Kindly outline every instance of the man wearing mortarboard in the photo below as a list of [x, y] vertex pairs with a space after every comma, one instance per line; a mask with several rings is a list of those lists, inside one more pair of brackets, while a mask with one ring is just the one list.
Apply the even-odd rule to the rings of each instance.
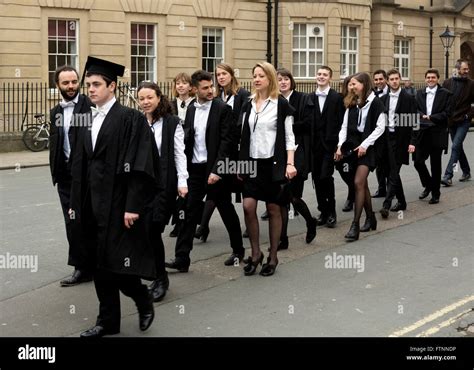
[[144, 220], [147, 206], [159, 188], [159, 164], [154, 161], [154, 148], [149, 127], [144, 116], [136, 110], [122, 106], [115, 98], [117, 76], [123, 76], [125, 67], [102, 59], [88, 57], [83, 78], [87, 88], [89, 97], [94, 104], [89, 125], [81, 130], [72, 160], [71, 213], [84, 255], [94, 273], [94, 282], [100, 305], [99, 314], [95, 326], [82, 333], [80, 337], [99, 337], [120, 332], [120, 291], [134, 300], [139, 314], [139, 326], [142, 331], [148, 329], [154, 318], [153, 302], [145, 285], [141, 283], [141, 278], [152, 280], [156, 278], [154, 249], [146, 239], [147, 224]]

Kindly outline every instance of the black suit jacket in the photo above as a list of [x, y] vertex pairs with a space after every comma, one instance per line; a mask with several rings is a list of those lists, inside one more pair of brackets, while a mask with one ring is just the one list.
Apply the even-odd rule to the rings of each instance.
[[[233, 142], [232, 131], [232, 108], [219, 99], [213, 99], [210, 110], [206, 128], [206, 139], [207, 159], [206, 178], [212, 173], [219, 175], [217, 172], [218, 163], [230, 157], [237, 143]], [[194, 121], [195, 117], [196, 109], [194, 104], [189, 104], [187, 111], [184, 125], [185, 141], [185, 153], [187, 157], [188, 167], [192, 164], [193, 152], [195, 137]]]
[[290, 106], [294, 109], [294, 115], [293, 132], [295, 136], [295, 142], [298, 146], [294, 156], [294, 160], [298, 175], [304, 177], [302, 178], [307, 179], [308, 173], [311, 172], [310, 167], [310, 137], [304, 126], [303, 116], [303, 112], [308, 95], [304, 93], [296, 91], [293, 91], [290, 97], [289, 102]]
[[[50, 168], [53, 184], [61, 181], [61, 180], [70, 176], [71, 162], [70, 160], [67, 164], [63, 149], [64, 138], [63, 121], [63, 109], [58, 103], [50, 112], [51, 130], [50, 134], [49, 157]], [[76, 144], [76, 132], [80, 124], [86, 122], [92, 104], [87, 96], [79, 94], [78, 102], [74, 107], [71, 125], [68, 134], [71, 151], [70, 158], [72, 157]]]
[[337, 146], [339, 132], [341, 128], [345, 111], [343, 100], [340, 94], [331, 88], [326, 99], [322, 113], [319, 104], [319, 100], [315, 93], [310, 94], [303, 111], [305, 127], [310, 134], [313, 154], [322, 149], [330, 153], [335, 153]]
[[[413, 128], [416, 123], [415, 119], [416, 119], [417, 108], [415, 98], [403, 89], [401, 89], [395, 110], [395, 114], [399, 115], [398, 117], [410, 117], [409, 120], [403, 122], [400, 118], [396, 121], [395, 130], [396, 146], [395, 159], [397, 164], [409, 164], [409, 158], [408, 147], [411, 142]], [[389, 111], [390, 96], [386, 93], [381, 99], [385, 106], [387, 115], [388, 115]], [[411, 116], [399, 116], [402, 114], [408, 114]], [[386, 133], [388, 134], [389, 130], [386, 126]]]
[[[447, 149], [448, 145], [448, 120], [451, 115], [452, 104], [451, 99], [452, 93], [448, 90], [438, 85], [434, 100], [430, 118], [431, 124], [430, 126], [420, 126], [420, 130], [414, 130], [413, 144], [416, 146], [421, 146], [425, 147], [429, 146], [437, 148]], [[421, 116], [427, 114], [426, 103], [426, 89], [418, 90], [416, 97], [417, 108], [421, 120]], [[430, 143], [422, 139], [428, 134], [428, 130], [431, 138]]]

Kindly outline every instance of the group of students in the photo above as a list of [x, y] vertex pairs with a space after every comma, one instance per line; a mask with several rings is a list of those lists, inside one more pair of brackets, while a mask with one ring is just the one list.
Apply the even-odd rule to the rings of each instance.
[[[169, 286], [167, 268], [187, 273], [191, 262], [190, 255], [195, 238], [207, 239], [212, 212], [217, 208], [228, 233], [232, 252], [224, 262], [225, 266], [237, 266], [244, 261], [244, 276], [255, 275], [272, 276], [278, 265], [277, 251], [288, 248], [287, 226], [289, 204], [305, 218], [307, 228], [306, 243], [315, 240], [317, 226], [336, 227], [337, 219], [333, 172], [336, 167], [348, 186], [348, 196], [343, 211], [354, 210], [354, 219], [345, 237], [347, 241], [357, 240], [360, 234], [377, 228], [367, 181], [370, 171], [383, 166], [388, 179], [388, 190], [381, 214], [386, 218], [389, 211], [406, 209], [400, 175], [401, 164], [408, 164], [408, 153], [413, 153], [424, 189], [424, 197], [432, 193], [431, 204], [439, 201], [441, 150], [447, 146], [447, 122], [451, 109], [451, 93], [438, 85], [439, 72], [430, 69], [426, 72], [427, 90], [417, 92], [416, 100], [400, 88], [400, 73], [394, 69], [387, 74], [390, 92], [380, 99], [368, 73], [358, 73], [345, 79], [342, 94], [331, 88], [332, 68], [321, 66], [316, 74], [317, 88], [315, 93], [303, 94], [295, 90], [296, 85], [290, 70], [276, 69], [268, 62], [257, 63], [252, 70], [254, 94], [240, 87], [231, 66], [224, 63], [218, 65], [214, 75], [201, 70], [189, 75], [181, 72], [174, 80], [174, 100], [170, 102], [155, 82], [141, 82], [137, 90], [138, 101], [144, 114], [120, 105], [115, 99], [116, 78], [123, 75], [124, 66], [89, 56], [84, 74], [88, 97], [79, 94], [79, 75], [73, 68], [65, 65], [56, 71], [55, 80], [64, 100], [51, 111], [51, 117], [61, 117], [60, 124], [52, 128], [50, 159], [53, 181], [57, 186], [65, 219], [69, 246], [69, 264], [75, 267], [74, 275], [60, 282], [62, 286], [69, 286], [93, 279], [100, 305], [96, 326], [82, 333], [82, 337], [97, 337], [120, 332], [120, 291], [134, 300], [138, 308], [140, 330], [147, 330], [154, 318], [153, 303], [163, 299]], [[258, 201], [265, 201], [268, 216], [270, 245], [266, 261], [259, 240], [259, 224], [256, 211]], [[315, 219], [302, 198], [304, 181], [312, 174], [320, 215]], [[176, 236], [175, 258], [166, 263], [162, 233], [171, 220], [180, 226], [173, 230]], [[242, 201], [247, 235], [251, 246], [251, 254], [246, 260], [240, 221], [232, 201], [233, 192]], [[400, 114], [422, 115], [419, 129], [399, 125]], [[80, 115], [88, 115], [89, 125], [77, 124]], [[431, 160], [431, 177], [424, 163], [429, 156]], [[366, 222], [360, 227], [361, 211], [365, 210]], [[154, 280], [148, 288], [142, 284], [141, 279]], [[390, 209], [394, 196], [399, 202]]]

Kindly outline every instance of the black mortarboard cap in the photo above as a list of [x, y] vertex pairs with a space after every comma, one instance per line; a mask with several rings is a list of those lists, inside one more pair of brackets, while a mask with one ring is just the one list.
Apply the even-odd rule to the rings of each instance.
[[118, 76], [122, 77], [125, 71], [125, 67], [121, 65], [105, 60], [90, 56], [88, 56], [81, 81], [81, 85], [83, 83], [86, 73], [92, 73], [104, 75], [113, 81], [117, 82], [117, 78]]

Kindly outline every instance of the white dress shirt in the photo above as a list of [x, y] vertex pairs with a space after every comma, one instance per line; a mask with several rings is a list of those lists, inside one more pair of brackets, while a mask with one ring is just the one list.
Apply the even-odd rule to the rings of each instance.
[[[278, 99], [267, 98], [260, 107], [260, 112], [257, 113], [255, 100], [252, 97], [251, 110], [249, 116], [250, 138], [250, 157], [256, 159], [265, 159], [273, 157], [274, 153], [277, 131]], [[287, 116], [285, 119], [285, 134], [286, 150], [296, 150], [295, 139], [293, 131], [293, 124], [294, 120], [293, 116]]]
[[426, 97], [426, 115], [431, 116], [434, 99], [437, 91], [438, 86], [437, 85], [432, 89], [428, 87], [426, 89], [427, 96]]
[[389, 87], [390, 86], [386, 85], [383, 90], [378, 90], [377, 92], [378, 94], [376, 95], [380, 98], [385, 95], [388, 94], [389, 90]]
[[206, 163], [207, 161], [206, 133], [207, 124], [212, 103], [212, 101], [208, 101], [202, 104], [201, 105], [197, 100], [194, 104], [196, 108], [194, 120], [194, 131], [195, 131], [192, 163]]
[[[189, 176], [187, 170], [187, 161], [186, 156], [184, 152], [185, 147], [184, 142], [184, 131], [182, 125], [178, 124], [175, 131], [174, 140], [174, 157], [175, 165], [177, 173], [178, 181], [178, 187], [187, 187], [187, 180]], [[151, 125], [153, 131], [156, 144], [160, 155], [161, 155], [162, 138], [163, 122], [163, 118], [161, 118]]]
[[[375, 130], [359, 145], [365, 149], [374, 144], [377, 139], [382, 135], [385, 129], [386, 123], [386, 115], [383, 113], [381, 113], [378, 118]], [[375, 97], [375, 93], [373, 91], [367, 99], [367, 103], [365, 105], [362, 109], [358, 109], [359, 113], [359, 117], [358, 132], [364, 132], [367, 117], [371, 104]], [[348, 115], [349, 109], [346, 109], [344, 116], [343, 123], [341, 129], [339, 133], [339, 140], [338, 144], [339, 148], [347, 139]]]
[[294, 91], [295, 90], [291, 90], [289, 94], [287, 94], [289, 95], [285, 97], [284, 95], [283, 95], [288, 102], [289, 102], [290, 98]]
[[390, 132], [394, 132], [395, 130], [395, 111], [397, 106], [401, 88], [399, 88], [396, 92], [390, 91], [389, 94], [389, 106], [388, 123], [388, 127]]
[[79, 99], [79, 94], [72, 100], [67, 102], [64, 100], [61, 101], [60, 104], [63, 109], [63, 121], [62, 119], [64, 137], [63, 144], [63, 151], [65, 156], [68, 161], [71, 149], [69, 139], [68, 133], [70, 128], [75, 104], [77, 104]]
[[[178, 97], [176, 98], [177, 102], [177, 110], [178, 110], [177, 114], [180, 119], [184, 122], [186, 115], [187, 109], [190, 103], [194, 98], [192, 97], [190, 97], [184, 101]], [[184, 102], [184, 107], [182, 107], [182, 103]]]
[[[98, 135], [104, 120], [106, 116], [114, 104], [115, 104], [116, 100], [115, 96], [101, 107], [97, 107], [96, 109], [92, 109], [93, 118], [91, 131], [92, 147], [94, 151]], [[97, 108], [101, 113], [95, 113]]]
[[233, 109], [234, 105], [235, 96], [234, 95], [230, 96], [226, 96], [224, 92], [224, 90], [221, 95], [222, 100]]
[[315, 93], [318, 98], [318, 101], [320, 109], [320, 112], [321, 114], [324, 108], [324, 105], [330, 89], [330, 86], [327, 86], [326, 89], [322, 90], [318, 87]]

